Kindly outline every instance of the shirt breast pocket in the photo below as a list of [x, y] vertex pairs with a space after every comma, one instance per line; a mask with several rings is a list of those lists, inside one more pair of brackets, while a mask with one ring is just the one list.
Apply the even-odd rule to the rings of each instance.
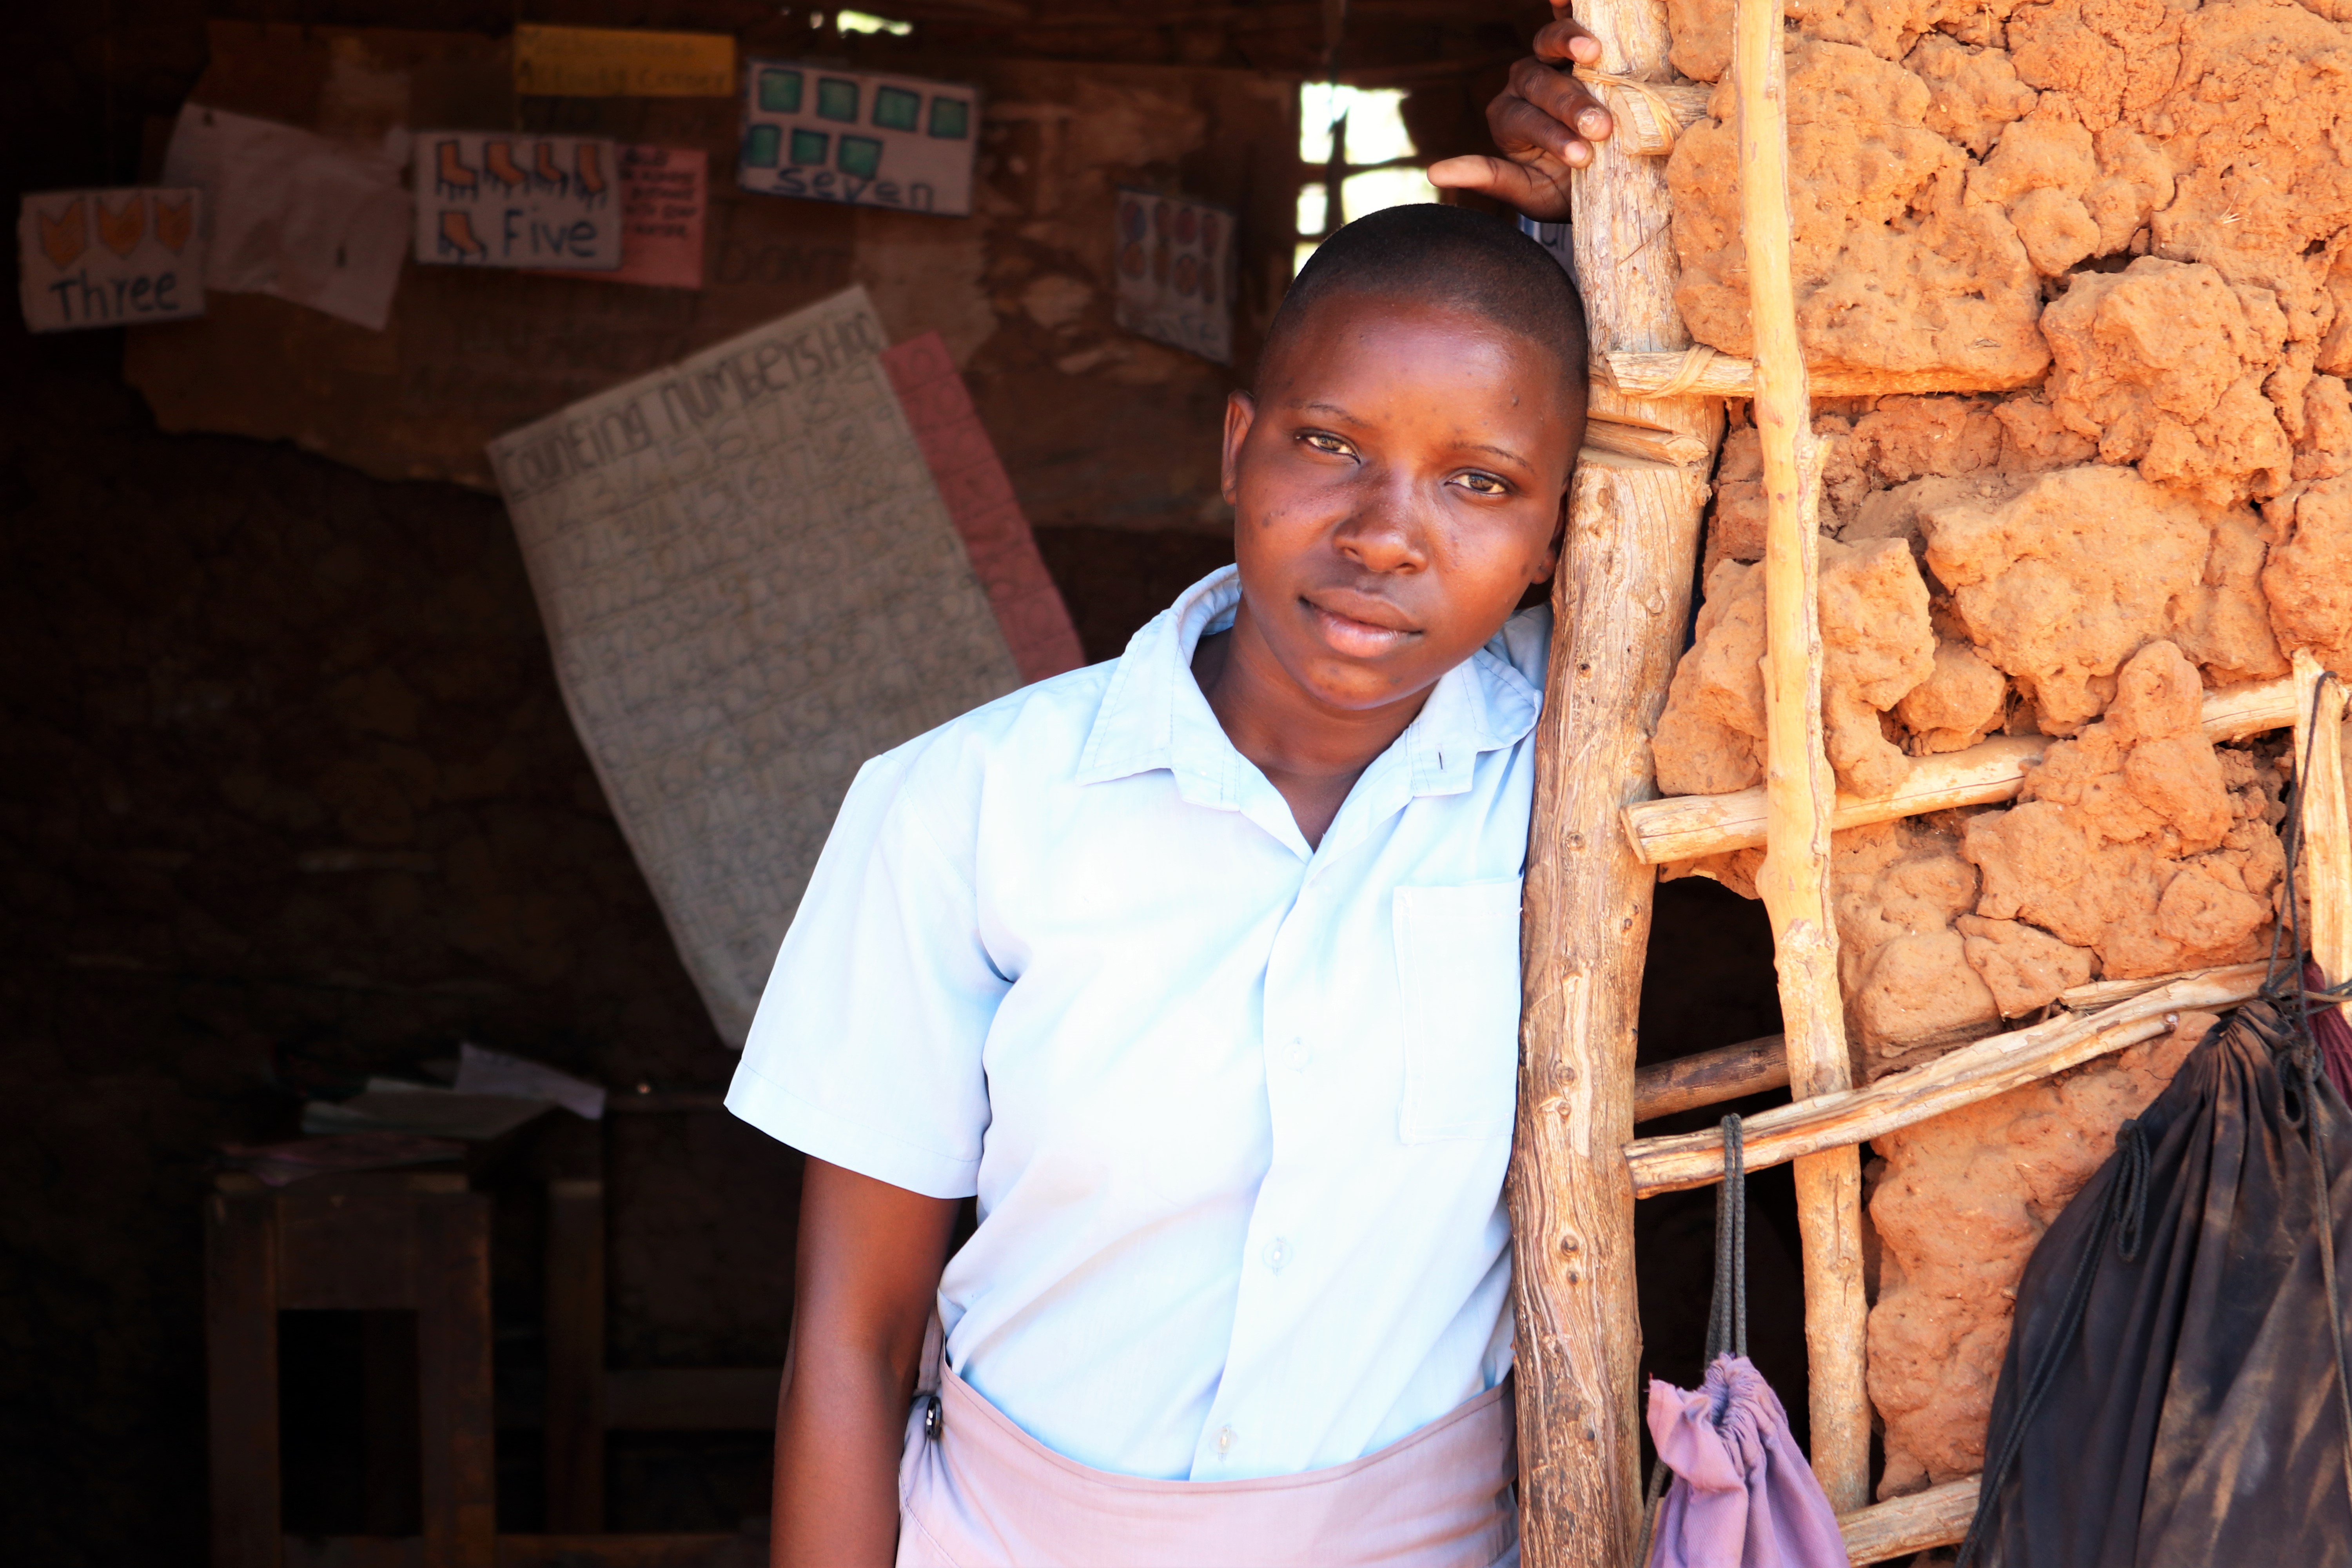
[[1393, 931], [1401, 986], [1404, 1076], [1399, 1134], [1405, 1143], [1508, 1136], [1514, 1123], [1521, 991], [1519, 958], [1521, 879], [1510, 879], [1454, 886], [1398, 887], [1393, 892]]

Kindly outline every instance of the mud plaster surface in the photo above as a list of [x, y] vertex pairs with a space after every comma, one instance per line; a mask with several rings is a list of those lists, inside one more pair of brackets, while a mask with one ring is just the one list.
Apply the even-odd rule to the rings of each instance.
[[1985, 1430], [2013, 1314], [2015, 1288], [2041, 1235], [2113, 1150], [2116, 1129], [2151, 1102], [2213, 1019], [2209, 1014], [2182, 1014], [2173, 1033], [2063, 1074], [1874, 1140], [1868, 1205], [1880, 1247], [1878, 1288], [1868, 1324], [1868, 1391], [1885, 1424], [1885, 1467], [1878, 1492], [1885, 1500], [1979, 1472]]
[[[1799, 322], [1815, 368], [1910, 376], [1908, 384], [1988, 390], [1821, 402], [1824, 739], [1844, 791], [1885, 791], [1922, 758], [2007, 732], [2053, 738], [2015, 803], [1840, 834], [1832, 872], [1850, 1036], [1859, 1076], [1875, 1077], [2028, 1017], [2067, 986], [2260, 955], [2280, 899], [2281, 738], [2216, 748], [2197, 731], [2197, 704], [2209, 690], [2284, 675], [2298, 647], [2352, 674], [2352, 5], [2247, 0], [1792, 0], [1787, 57]], [[2032, 1239], [2161, 1077], [2144, 1063], [2124, 1089], [2043, 1086], [1899, 1135], [1874, 1206], [1889, 1262], [1871, 1342], [1872, 1394], [1887, 1424], [1890, 1494], [1973, 1472], [2015, 1278]], [[1653, 745], [1663, 791], [1716, 794], [1760, 783], [1763, 505], [1755, 431], [1736, 427], [1720, 455], [1706, 542], [1705, 604]], [[1678, 70], [1717, 86], [1710, 118], [1685, 133], [1669, 163], [1681, 310], [1697, 341], [1741, 355], [1750, 351], [1727, 67], [1730, 0], [1668, 0]], [[1758, 851], [1685, 867], [1752, 894]]]

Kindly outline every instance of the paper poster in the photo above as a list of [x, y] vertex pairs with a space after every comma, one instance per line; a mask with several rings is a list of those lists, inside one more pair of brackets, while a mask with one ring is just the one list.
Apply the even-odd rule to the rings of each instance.
[[989, 595], [1000, 627], [1024, 681], [1039, 681], [1080, 667], [1087, 661], [1064, 601], [1045, 566], [1014, 491], [941, 337], [934, 331], [885, 351], [882, 363], [975, 572]]
[[778, 948], [847, 785], [865, 760], [1017, 687], [1020, 676], [881, 364], [882, 331], [862, 289], [855, 289], [504, 436], [488, 448], [534, 585], [566, 704], [627, 839], [722, 1037], [740, 1045]]
[[729, 97], [736, 89], [734, 39], [729, 35], [601, 28], [517, 23], [513, 34], [514, 90], [524, 95], [603, 97]]
[[1191, 352], [1215, 363], [1231, 364], [1234, 216], [1227, 209], [1197, 201], [1121, 187], [1116, 210], [1116, 320], [1120, 328]]
[[905, 77], [869, 75], [796, 62], [753, 58], [748, 62], [739, 185], [751, 192], [951, 216], [968, 216], [971, 209], [973, 157], [980, 121], [976, 89]]
[[20, 300], [27, 327], [36, 332], [131, 325], [201, 316], [205, 310], [202, 192], [183, 188], [127, 188], [24, 195], [19, 217]]
[[604, 139], [527, 133], [430, 131], [415, 136], [415, 258], [420, 263], [572, 271], [611, 272], [622, 263], [622, 216], [617, 194], [616, 142]]
[[597, 280], [697, 289], [703, 286], [704, 238], [708, 204], [708, 155], [704, 151], [623, 143], [617, 147], [616, 160], [620, 174], [622, 263], [615, 270], [597, 275]]
[[271, 294], [376, 331], [385, 329], [413, 223], [410, 198], [400, 179], [408, 156], [404, 132], [376, 147], [357, 146], [299, 128], [192, 103], [183, 106], [166, 156], [163, 177], [171, 184], [198, 186], [205, 192], [206, 282], [213, 290]]

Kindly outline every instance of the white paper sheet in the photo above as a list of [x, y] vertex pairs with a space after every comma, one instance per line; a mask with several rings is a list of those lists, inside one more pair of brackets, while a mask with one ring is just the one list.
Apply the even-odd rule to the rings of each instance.
[[379, 148], [365, 148], [287, 125], [189, 102], [183, 109], [165, 159], [166, 183], [202, 187], [208, 252], [206, 284], [212, 290], [272, 294], [379, 332], [387, 323], [412, 226], [410, 197], [401, 184], [408, 138], [396, 131]]
[[516, 1096], [551, 1101], [589, 1121], [603, 1119], [608, 1095], [604, 1088], [536, 1061], [463, 1042], [454, 1090], [460, 1094]]
[[569, 709], [615, 813], [723, 1038], [739, 1047], [837, 806], [862, 762], [1019, 685], [1013, 658], [877, 358], [886, 340], [862, 289], [856, 289], [499, 438], [488, 449], [526, 557]]

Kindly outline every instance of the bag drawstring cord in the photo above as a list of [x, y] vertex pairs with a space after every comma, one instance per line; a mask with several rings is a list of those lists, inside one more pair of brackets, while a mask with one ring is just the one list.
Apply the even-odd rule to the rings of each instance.
[[[1744, 1358], [1748, 1354], [1747, 1213], [1742, 1121], [1737, 1114], [1727, 1114], [1721, 1123], [1724, 1149], [1724, 1175], [1717, 1192], [1715, 1280], [1706, 1342], [1706, 1364], [1710, 1367], [1719, 1356], [1728, 1353]], [[1654, 1461], [1644, 1497], [1643, 1527], [1634, 1563], [1639, 1568], [1649, 1560], [1661, 1503], [1670, 1471], [1662, 1456]]]

